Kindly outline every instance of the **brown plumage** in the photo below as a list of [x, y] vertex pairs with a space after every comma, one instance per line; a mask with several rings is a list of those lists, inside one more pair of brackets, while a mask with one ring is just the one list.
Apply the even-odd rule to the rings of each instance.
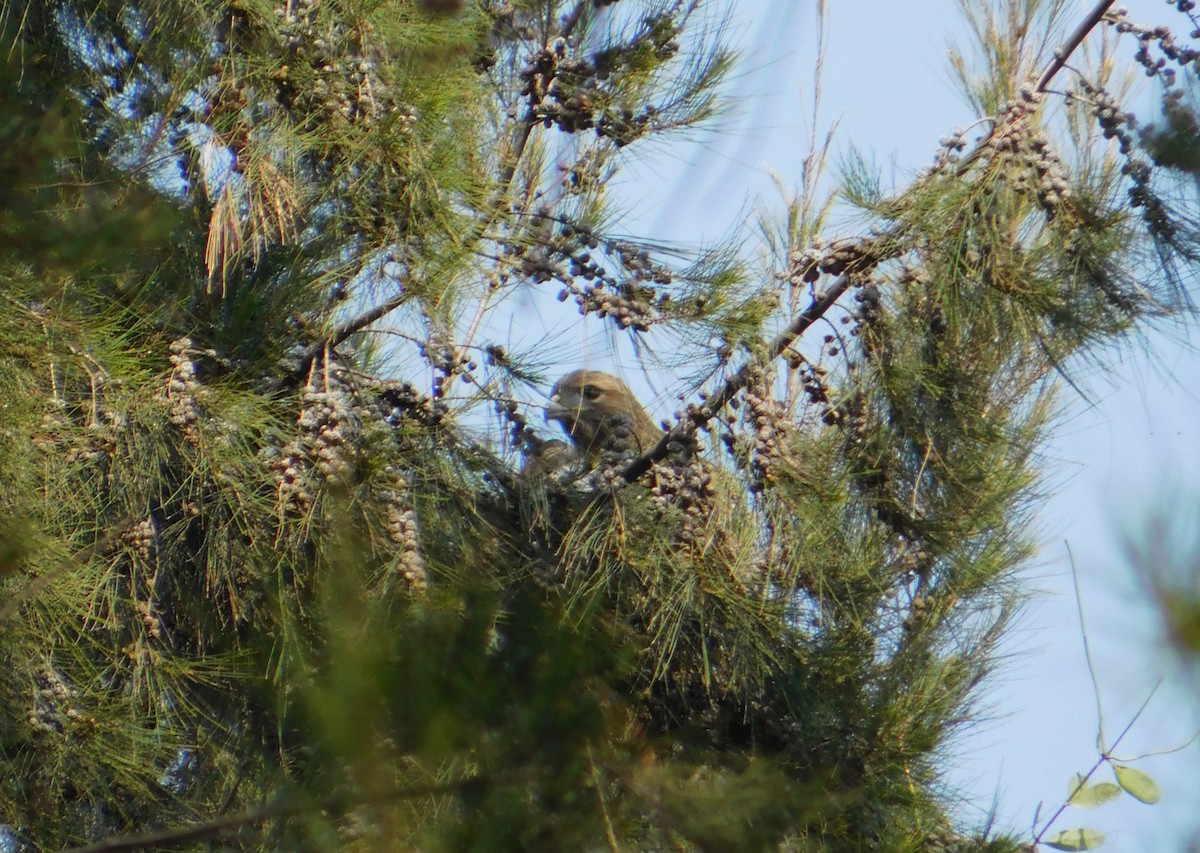
[[[719, 653], [704, 638], [677, 639], [693, 628], [684, 625], [686, 611], [706, 595], [741, 602], [757, 579], [757, 527], [748, 520], [743, 492], [731, 473], [700, 457], [701, 447], [681, 436], [678, 449], [666, 454], [633, 487], [612, 492], [622, 508], [611, 516], [610, 538], [619, 563], [598, 562], [596, 566], [625, 564], [630, 571], [616, 573], [634, 584], [629, 599], [639, 612], [631, 617], [638, 625], [678, 622], [658, 635], [673, 638], [656, 650], [666, 662], [687, 642], [704, 645], [703, 662], [695, 661], [695, 671], [705, 671]], [[558, 421], [590, 468], [603, 467], [606, 455], [645, 455], [663, 438], [664, 431], [656, 425], [622, 380], [601, 371], [577, 370], [562, 377], [553, 387], [545, 416], [547, 421]], [[571, 552], [582, 542], [595, 543], [586, 533], [567, 532], [557, 553], [566, 574], [574, 567], [591, 565]], [[682, 584], [675, 579], [682, 570], [694, 571], [706, 579], [698, 585]], [[693, 663], [682, 653], [676, 664], [689, 670]], [[588, 515], [580, 530], [604, 517]], [[583, 582], [591, 585], [595, 578], [585, 572]]]
[[536, 437], [529, 437], [521, 476], [529, 481], [548, 478], [559, 480], [569, 478], [573, 470], [577, 476], [581, 457], [578, 451], [566, 442], [559, 440], [543, 440]]
[[577, 370], [563, 376], [554, 386], [545, 415], [546, 421], [558, 421], [577, 448], [594, 463], [603, 453], [628, 453], [639, 455], [649, 450], [661, 439], [663, 432], [651, 419], [624, 382], [611, 374], [590, 370]]

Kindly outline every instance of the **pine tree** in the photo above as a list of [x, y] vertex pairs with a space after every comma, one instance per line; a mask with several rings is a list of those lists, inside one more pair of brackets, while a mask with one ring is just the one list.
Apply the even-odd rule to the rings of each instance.
[[[1053, 426], [1056, 386], [1081, 361], [1188, 307], [1179, 269], [1197, 259], [1197, 230], [1155, 136], [1138, 136], [1109, 61], [1089, 76], [1066, 68], [1089, 32], [1134, 35], [1172, 110], [1187, 111], [1174, 79], [1196, 68], [1197, 50], [1099, 5], [1056, 53], [1044, 35], [1066, 23], [1066, 2], [1017, 0], [967, 11], [978, 45], [953, 59], [982, 121], [977, 142], [956, 130], [910, 187], [887, 195], [864, 163], [852, 163], [828, 204], [809, 192], [760, 241], [767, 268], [759, 271], [736, 246], [676, 247], [624, 236], [605, 186], [627, 157], [713, 117], [733, 58], [699, 3], [679, 0], [140, 0], [3, 4], [0, 262], [2, 635], [0, 817], [10, 849], [224, 846], [233, 849], [573, 849], [1018, 850], [1022, 841], [959, 825], [939, 780], [945, 741], [963, 723], [1021, 593], [1012, 576], [1033, 555], [1040, 441]], [[551, 295], [634, 342], [667, 346], [691, 366], [695, 393], [649, 450], [531, 465], [553, 438], [534, 402], [569, 365], [555, 343], [509, 337], [512, 318]], [[858, 236], [830, 236], [834, 203], [858, 209]]]

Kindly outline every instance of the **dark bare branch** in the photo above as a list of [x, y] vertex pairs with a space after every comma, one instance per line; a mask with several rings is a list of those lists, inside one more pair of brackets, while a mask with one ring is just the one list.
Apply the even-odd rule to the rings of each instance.
[[1064, 68], [1069, 57], [1078, 48], [1089, 33], [1102, 19], [1115, 0], [1101, 0], [1077, 27], [1065, 43], [1055, 51], [1054, 58], [1048, 65], [1039, 79], [1037, 86], [1037, 92], [1045, 92], [1050, 83], [1060, 70]]
[[[777, 357], [814, 323], [833, 307], [844, 292], [850, 287], [852, 276], [848, 273], [840, 276], [802, 312], [770, 344], [768, 357], [772, 360]], [[700, 408], [694, 420], [701, 423], [706, 423], [716, 416], [749, 382], [755, 362], [751, 361], [745, 364], [714, 394]], [[632, 482], [646, 473], [655, 462], [665, 458], [672, 440], [678, 438], [678, 427], [667, 432], [653, 448], [629, 464], [621, 474], [627, 482]]]
[[456, 793], [470, 787], [484, 784], [481, 780], [471, 779], [442, 785], [428, 785], [407, 787], [373, 795], [349, 796], [335, 796], [312, 800], [292, 795], [283, 797], [249, 810], [182, 827], [171, 828], [109, 838], [92, 845], [71, 849], [66, 853], [115, 853], [122, 851], [157, 849], [186, 842], [200, 841], [218, 838], [225, 832], [275, 819], [309, 813], [322, 812], [340, 814], [360, 805], [446, 795]]

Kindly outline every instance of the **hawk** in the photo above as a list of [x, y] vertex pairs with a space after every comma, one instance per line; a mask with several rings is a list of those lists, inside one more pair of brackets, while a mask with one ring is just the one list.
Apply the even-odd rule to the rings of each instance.
[[624, 382], [611, 374], [592, 370], [577, 370], [563, 376], [554, 386], [545, 415], [546, 421], [558, 421], [577, 449], [593, 464], [605, 453], [641, 455], [653, 448], [663, 436], [663, 431], [655, 424]]
[[[621, 555], [631, 568], [646, 612], [638, 617], [650, 624], [665, 610], [682, 617], [681, 601], [670, 597], [684, 589], [677, 583], [656, 580], [662, 575], [672, 575], [685, 565], [706, 577], [703, 589], [733, 596], [744, 596], [758, 576], [756, 526], [748, 521], [743, 492], [731, 473], [699, 456], [700, 447], [693, 437], [691, 444], [681, 437], [680, 449], [671, 451], [655, 464], [637, 486], [624, 492], [623, 510], [611, 516], [612, 541], [625, 541], [624, 532], [632, 533], [628, 540], [644, 542], [645, 549], [639, 556]], [[646, 454], [662, 440], [665, 431], [655, 424], [624, 382], [610, 374], [592, 370], [576, 370], [561, 377], [552, 390], [544, 419], [559, 422], [587, 467], [598, 470], [615, 457]], [[641, 597], [645, 589], [667, 590], [667, 600], [653, 595]]]

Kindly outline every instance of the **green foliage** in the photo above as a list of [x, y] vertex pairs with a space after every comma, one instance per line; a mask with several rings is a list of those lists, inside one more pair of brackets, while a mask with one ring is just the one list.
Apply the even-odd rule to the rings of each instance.
[[1200, 557], [1200, 545], [1195, 527], [1191, 523], [1190, 509], [1194, 506], [1194, 496], [1166, 496], [1162, 508], [1155, 509], [1139, 530], [1129, 535], [1129, 558], [1145, 582], [1151, 597], [1160, 612], [1165, 638], [1186, 666], [1193, 667], [1200, 650], [1200, 589], [1195, 568]]
[[[1157, 783], [1147, 774], [1126, 764], [1118, 764], [1111, 755], [1140, 715], [1140, 711], [1111, 746], [1105, 745], [1102, 731], [1099, 739], [1100, 757], [1086, 774], [1077, 774], [1068, 782], [1066, 799], [1038, 828], [1036, 815], [1034, 820], [1033, 843], [1035, 847], [1041, 843], [1058, 850], [1089, 850], [1103, 846], [1105, 839], [1104, 833], [1088, 828], [1056, 829], [1060, 817], [1071, 807], [1093, 809], [1117, 798], [1126, 792], [1145, 804], [1155, 804], [1160, 794]], [[1091, 783], [1092, 776], [1105, 764], [1112, 769], [1116, 782]]]
[[[622, 236], [605, 183], [629, 152], [713, 116], [732, 58], [692, 3], [588, 2], [185, 2], [4, 5], [1, 148], [0, 311], [0, 479], [1, 822], [27, 847], [54, 849], [141, 831], [143, 847], [281, 849], [1018, 850], [1018, 841], [956, 826], [938, 777], [947, 737], [970, 720], [972, 695], [1020, 598], [1010, 577], [1031, 556], [1039, 445], [1054, 420], [1054, 373], [1174, 309], [1171, 275], [1148, 287], [1138, 252], [1188, 241], [1144, 174], [1066, 155], [1050, 135], [1057, 103], [1017, 79], [1034, 62], [1038, 4], [1012, 4], [1004, 33], [987, 17], [989, 135], [968, 155], [950, 143], [913, 187], [887, 198], [861, 158], [851, 163], [844, 198], [875, 226], [866, 238], [820, 239], [832, 202], [817, 205], [812, 186], [768, 235], [769, 285], [747, 276], [741, 235], [717, 247], [673, 247]], [[568, 358], [550, 342], [504, 337], [529, 299], [542, 309], [554, 294], [639, 347], [670, 349], [707, 391], [640, 460], [611, 453], [591, 472], [568, 451], [559, 466], [531, 461], [547, 443], [528, 414], [531, 391]], [[1157, 796], [1150, 781], [1122, 766], [1118, 784], [1145, 802]], [[1155, 214], [1139, 220], [1120, 193], [1132, 185]], [[1046, 844], [1095, 844], [1084, 829]], [[1081, 785], [1072, 800], [1107, 796]], [[1101, 80], [1075, 94], [1106, 96]]]
[[1112, 767], [1118, 783], [1122, 789], [1141, 802], [1148, 804], [1157, 803], [1160, 797], [1160, 789], [1153, 779], [1143, 772], [1130, 766], [1113, 763]]
[[1121, 786], [1111, 783], [1099, 783], [1095, 785], [1087, 785], [1085, 780], [1078, 775], [1070, 784], [1068, 800], [1071, 805], [1083, 808], [1094, 808], [1121, 795]]
[[1071, 829], [1058, 832], [1044, 842], [1047, 846], [1057, 850], [1072, 851], [1092, 850], [1103, 844], [1105, 836], [1096, 830], [1084, 829]]

